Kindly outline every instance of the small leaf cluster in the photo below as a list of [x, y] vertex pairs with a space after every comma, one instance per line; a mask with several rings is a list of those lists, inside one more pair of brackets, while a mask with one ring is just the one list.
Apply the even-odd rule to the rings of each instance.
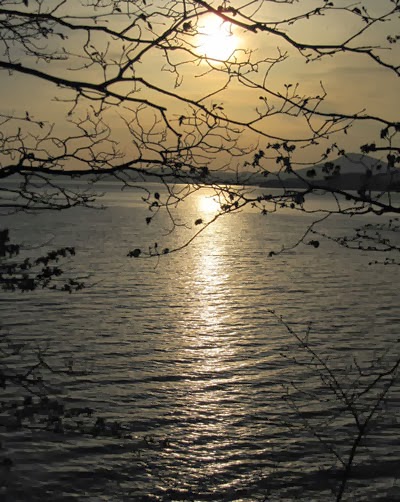
[[160, 252], [160, 249], [157, 242], [152, 246], [149, 246], [149, 249], [147, 253], [143, 253], [141, 249], [140, 248], [136, 248], [128, 252], [127, 255], [129, 257], [138, 258], [142, 255], [152, 256], [156, 256], [165, 255], [170, 253], [170, 249], [168, 248], [163, 248]]
[[75, 255], [75, 248], [71, 247], [66, 247], [53, 250], [42, 256], [35, 258], [28, 257], [20, 260], [17, 259], [21, 252], [21, 246], [10, 242], [9, 229], [2, 229], [0, 232], [0, 288], [6, 291], [17, 291], [26, 292], [45, 288], [56, 289], [70, 293], [84, 288], [84, 283], [73, 279], [69, 279], [61, 285], [54, 284], [54, 280], [63, 275], [63, 270], [56, 264], [60, 260]]

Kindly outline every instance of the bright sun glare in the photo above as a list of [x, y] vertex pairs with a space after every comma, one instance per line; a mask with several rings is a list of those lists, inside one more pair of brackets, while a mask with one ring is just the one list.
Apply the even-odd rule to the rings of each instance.
[[199, 42], [198, 49], [201, 55], [205, 56], [212, 59], [225, 60], [229, 59], [232, 54], [237, 47], [238, 43], [238, 39], [232, 32], [231, 23], [223, 22], [218, 16], [210, 15], [205, 17], [199, 27]]
[[199, 200], [199, 207], [200, 211], [208, 213], [216, 213], [220, 210], [220, 205], [216, 198], [211, 196], [201, 196]]

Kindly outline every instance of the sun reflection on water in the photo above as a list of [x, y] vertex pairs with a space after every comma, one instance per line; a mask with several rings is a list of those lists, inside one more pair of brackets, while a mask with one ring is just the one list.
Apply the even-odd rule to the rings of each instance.
[[201, 195], [198, 199], [198, 208], [201, 212], [208, 213], [216, 213], [220, 210], [221, 206], [216, 196], [208, 195]]
[[[225, 408], [223, 404], [226, 397], [227, 387], [233, 384], [232, 369], [237, 363], [237, 353], [236, 334], [232, 326], [231, 315], [228, 308], [230, 292], [230, 271], [227, 262], [227, 245], [228, 233], [221, 228], [222, 220], [207, 232], [207, 237], [196, 242], [196, 249], [193, 248], [193, 271], [191, 296], [193, 300], [190, 325], [188, 329], [192, 335], [185, 340], [184, 351], [188, 359], [192, 361], [191, 370], [193, 377], [187, 397], [194, 415], [204, 416], [209, 413], [217, 419], [213, 427], [224, 427]], [[205, 211], [219, 208], [218, 202], [210, 197], [201, 197], [198, 206], [203, 207]]]

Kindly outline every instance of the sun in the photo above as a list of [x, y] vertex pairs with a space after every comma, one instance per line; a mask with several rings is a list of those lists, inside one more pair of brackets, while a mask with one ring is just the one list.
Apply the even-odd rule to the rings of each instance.
[[232, 31], [232, 24], [224, 21], [215, 15], [208, 15], [202, 19], [198, 27], [198, 52], [207, 58], [225, 61], [229, 59], [238, 46], [238, 38]]

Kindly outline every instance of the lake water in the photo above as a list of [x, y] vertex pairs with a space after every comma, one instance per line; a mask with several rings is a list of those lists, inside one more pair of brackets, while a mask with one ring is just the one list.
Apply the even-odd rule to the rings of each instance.
[[[338, 485], [340, 470], [330, 448], [346, 456], [356, 435], [352, 414], [340, 407], [313, 372], [315, 360], [304, 366], [304, 354], [290, 329], [301, 335], [312, 321], [310, 338], [321, 357], [325, 357], [344, 389], [357, 372], [353, 359], [366, 368], [386, 349], [390, 349], [381, 365], [387, 368], [396, 356], [400, 330], [399, 267], [368, 265], [372, 257], [323, 241], [318, 249], [302, 245], [295, 250], [269, 258], [268, 252], [295, 243], [312, 219], [312, 215], [284, 212], [266, 216], [250, 209], [221, 218], [182, 251], [156, 259], [128, 259], [129, 250], [158, 242], [160, 247], [175, 247], [191, 234], [181, 226], [168, 236], [169, 220], [162, 214], [150, 226], [145, 223], [146, 212], [139, 189], [128, 192], [104, 185], [106, 210], [72, 209], [64, 212], [2, 217], [2, 225], [11, 227], [13, 239], [30, 245], [75, 246], [78, 254], [65, 265], [71, 275], [85, 276], [89, 288], [71, 295], [54, 292], [2, 294], [0, 304], [2, 324], [15, 341], [30, 343], [34, 348], [47, 346], [47, 358], [57, 366], [73, 357], [76, 367], [87, 369], [87, 374], [55, 379], [52, 392], [73, 404], [93, 407], [105, 420], [120, 420], [139, 439], [129, 440], [29, 432], [5, 433], [4, 444], [16, 464], [9, 475], [9, 500], [86, 500], [90, 501], [183, 500], [238, 501], [273, 500], [335, 500], [331, 490]], [[358, 457], [346, 500], [400, 500], [399, 388], [395, 386]], [[200, 192], [175, 210], [180, 222], [211, 218], [213, 207], [207, 203], [207, 193]], [[350, 221], [338, 216], [324, 223], [323, 229], [337, 235], [348, 231]], [[324, 434], [320, 442], [307, 427]], [[369, 404], [374, 400], [368, 394], [359, 401]], [[316, 207], [326, 204], [323, 198], [315, 198]], [[162, 186], [150, 188], [163, 196]], [[283, 398], [288, 392], [295, 402]]]

